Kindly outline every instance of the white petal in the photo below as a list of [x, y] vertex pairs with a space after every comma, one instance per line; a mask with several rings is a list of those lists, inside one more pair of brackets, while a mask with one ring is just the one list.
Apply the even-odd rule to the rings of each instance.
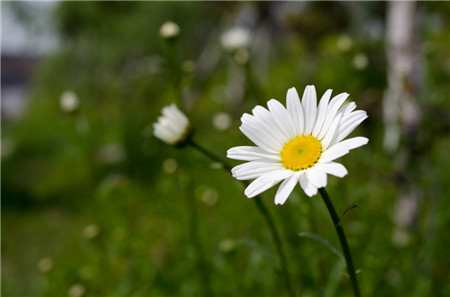
[[355, 149], [368, 143], [369, 139], [365, 137], [352, 137], [354, 138], [347, 139], [343, 141], [340, 142], [341, 144], [345, 144], [349, 150]]
[[274, 99], [271, 99], [267, 104], [275, 123], [279, 128], [280, 130], [284, 132], [286, 137], [286, 142], [291, 138], [295, 138], [296, 134], [296, 131], [294, 123], [292, 120], [290, 115], [281, 103]]
[[252, 129], [247, 125], [242, 125], [239, 129], [241, 130], [244, 135], [245, 135], [253, 142], [258, 146], [265, 150], [266, 152], [274, 154], [280, 153], [279, 152], [277, 143], [273, 141], [270, 137], [266, 137], [261, 133], [256, 130]]
[[294, 88], [290, 88], [287, 93], [287, 109], [291, 116], [294, 122], [296, 130], [297, 135], [301, 135], [303, 134], [304, 126], [304, 115], [303, 110], [297, 90]]
[[346, 114], [342, 116], [341, 124], [340, 126], [340, 130], [342, 130], [346, 129], [356, 121], [361, 118], [367, 117], [367, 113], [365, 111], [361, 110], [357, 110]]
[[317, 120], [313, 129], [312, 134], [314, 136], [318, 136], [319, 133], [321, 129], [326, 118], [327, 111], [328, 107], [328, 103], [331, 96], [332, 90], [330, 89], [324, 93], [319, 103], [318, 110]]
[[348, 147], [344, 144], [343, 146], [341, 142], [332, 146], [322, 153], [321, 158], [320, 156], [319, 162], [325, 163], [331, 161], [332, 161], [350, 152], [349, 151]]
[[333, 98], [328, 106], [326, 117], [324, 123], [318, 136], [318, 139], [322, 139], [325, 136], [329, 129], [339, 109], [348, 97], [350, 95], [347, 93], [342, 93], [337, 95]]
[[[248, 114], [245, 114], [241, 117], [242, 125], [248, 129], [255, 131], [255, 133], [265, 135], [265, 137], [271, 139], [279, 145], [275, 146], [277, 151], [281, 151], [283, 145], [286, 141], [286, 138], [282, 134], [277, 128], [275, 124], [263, 119], [260, 117], [252, 116]], [[272, 119], [270, 112], [266, 111], [270, 119]]]
[[300, 184], [306, 195], [307, 195], [310, 197], [311, 197], [317, 194], [317, 188], [310, 182], [306, 176], [306, 174], [302, 174], [304, 175], [301, 175], [299, 180]]
[[248, 198], [252, 198], [267, 190], [272, 187], [280, 181], [278, 180], [274, 180], [270, 182], [266, 182], [266, 183], [261, 182], [260, 178], [255, 179], [245, 190], [244, 193]]
[[327, 175], [323, 172], [314, 168], [313, 168], [306, 170], [306, 176], [311, 183], [316, 187], [319, 188], [325, 187], [327, 184]]
[[227, 153], [227, 157], [231, 159], [249, 161], [259, 160], [264, 159], [268, 159], [278, 161], [282, 160], [281, 159], [280, 153], [276, 154], [272, 154], [268, 153], [264, 150], [259, 147], [249, 146], [240, 146], [238, 147], [234, 147], [228, 150]]
[[252, 198], [261, 193], [272, 187], [276, 184], [283, 179], [288, 178], [295, 173], [289, 170], [283, 169], [281, 170], [276, 170], [265, 174], [259, 177], [252, 182], [246, 189], [244, 193], [248, 198]]
[[341, 114], [338, 114], [335, 118], [322, 141], [321, 140], [322, 145], [322, 149], [325, 151], [329, 146], [333, 139], [334, 139], [337, 132], [339, 128], [339, 124], [341, 120]]
[[338, 112], [343, 114], [343, 119], [345, 116], [345, 115], [350, 113], [356, 108], [356, 104], [354, 102], [350, 102], [348, 103], [343, 106], [342, 107]]
[[336, 143], [340, 141], [346, 137], [363, 121], [368, 117], [365, 113], [366, 112], [359, 114], [357, 117], [353, 118], [350, 124], [344, 126], [344, 125], [339, 128], [337, 136], [335, 137], [335, 141]]
[[275, 204], [284, 204], [285, 202], [288, 198], [295, 186], [299, 180], [300, 176], [303, 173], [299, 172], [297, 172], [288, 178], [283, 181], [277, 191], [275, 198]]
[[250, 162], [246, 163], [236, 166], [231, 170], [233, 177], [239, 180], [245, 180], [254, 179], [264, 174], [276, 170], [284, 168], [279, 162], [255, 161]]
[[334, 162], [330, 162], [324, 163], [319, 162], [313, 167], [325, 173], [333, 175], [341, 178], [348, 174], [347, 170], [342, 164]]
[[283, 166], [281, 169], [278, 169], [270, 172], [261, 177], [261, 181], [264, 182], [269, 182], [272, 180], [281, 180], [289, 177], [293, 175], [295, 172], [284, 168]]
[[311, 133], [312, 129], [313, 128], [316, 121], [317, 107], [317, 99], [315, 87], [311, 85], [310, 85], [305, 88], [305, 90], [302, 99], [302, 105], [305, 115], [305, 123], [304, 134], [307, 135]]

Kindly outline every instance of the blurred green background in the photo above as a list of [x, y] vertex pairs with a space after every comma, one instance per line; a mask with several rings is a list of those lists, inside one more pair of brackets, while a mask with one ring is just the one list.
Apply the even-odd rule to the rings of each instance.
[[[191, 148], [178, 149], [170, 147], [152, 136], [152, 126], [164, 105], [174, 102], [188, 114], [194, 128], [195, 140], [224, 158], [229, 147], [251, 144], [238, 130], [241, 114], [274, 97], [284, 104], [287, 89], [295, 86], [300, 93], [307, 84], [315, 84], [319, 96], [330, 87], [334, 93], [349, 92], [353, 101], [370, 116], [353, 134], [370, 138], [369, 144], [340, 159], [350, 173], [343, 179], [330, 177], [327, 189], [340, 214], [353, 202], [359, 205], [343, 218], [363, 296], [449, 296], [450, 239], [449, 138], [450, 6], [449, 2], [420, 2], [415, 7], [420, 14], [419, 39], [420, 87], [413, 87], [409, 94], [421, 113], [413, 129], [402, 129], [397, 149], [389, 151], [384, 148], [383, 98], [388, 87], [389, 62], [386, 56], [387, 2], [56, 2], [49, 16], [59, 43], [55, 50], [35, 58], [31, 79], [26, 86], [26, 106], [19, 118], [5, 115], [2, 101], [2, 296], [288, 296], [267, 225], [253, 203], [244, 196], [242, 187], [231, 175]], [[303, 231], [320, 235], [339, 249], [337, 237], [325, 207], [319, 196], [309, 198], [298, 188], [283, 207], [273, 205], [276, 187], [261, 195], [281, 232], [292, 282], [298, 296], [351, 296], [350, 284], [345, 273], [345, 263], [319, 242], [297, 235]], [[251, 37], [248, 45], [232, 52], [223, 49], [221, 34], [236, 26], [247, 29]], [[36, 19], [28, 2], [3, 2], [2, 14], [9, 13], [31, 29]], [[75, 112], [63, 112], [59, 100], [66, 90], [72, 90], [80, 102]], [[160, 26], [169, 19], [180, 26], [179, 36], [167, 41], [159, 35]], [[6, 88], [8, 71], [4, 51], [2, 57], [2, 90]], [[12, 32], [2, 31], [2, 42]]]

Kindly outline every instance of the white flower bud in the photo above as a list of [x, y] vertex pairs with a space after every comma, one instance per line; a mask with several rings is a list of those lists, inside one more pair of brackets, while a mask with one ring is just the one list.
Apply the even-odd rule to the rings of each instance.
[[175, 104], [171, 104], [170, 106], [167, 106], [162, 109], [162, 116], [158, 117], [158, 122], [153, 124], [154, 131], [153, 132], [155, 136], [168, 144], [173, 145], [180, 145], [184, 143], [188, 138], [190, 134], [190, 124], [188, 118], [179, 110]]

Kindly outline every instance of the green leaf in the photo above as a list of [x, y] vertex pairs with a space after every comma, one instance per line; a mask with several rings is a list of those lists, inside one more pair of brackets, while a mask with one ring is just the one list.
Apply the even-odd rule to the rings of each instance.
[[345, 216], [347, 212], [357, 207], [358, 205], [354, 203], [351, 203], [353, 204], [349, 205], [343, 213], [339, 220], [339, 222], [336, 226], [340, 225], [344, 216]]
[[301, 232], [303, 233], [299, 233], [299, 236], [308, 238], [312, 239], [321, 243], [329, 249], [337, 256], [341, 259], [344, 260], [344, 258], [342, 254], [327, 240], [320, 236], [316, 234], [309, 232]]

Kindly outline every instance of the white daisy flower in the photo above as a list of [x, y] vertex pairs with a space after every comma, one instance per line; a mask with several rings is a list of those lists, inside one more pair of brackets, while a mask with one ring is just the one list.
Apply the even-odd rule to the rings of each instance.
[[295, 88], [289, 89], [287, 93], [287, 109], [278, 101], [273, 99], [267, 102], [268, 110], [261, 106], [256, 106], [253, 110], [253, 115], [245, 114], [241, 117], [242, 124], [239, 129], [258, 146], [240, 146], [229, 149], [227, 153], [228, 158], [239, 160], [250, 161], [232, 168], [232, 175], [239, 180], [245, 180], [256, 179], [245, 189], [245, 195], [249, 198], [254, 197], [282, 181], [275, 197], [275, 204], [284, 204], [298, 182], [306, 194], [311, 197], [317, 194], [318, 188], [327, 186], [327, 174], [343, 177], [348, 173], [345, 167], [333, 161], [346, 154], [351, 150], [368, 143], [368, 139], [364, 137], [356, 137], [344, 140], [367, 116], [366, 112], [361, 110], [355, 110], [356, 106], [353, 102], [343, 105], [350, 94], [341, 93], [330, 100], [332, 90], [327, 90], [317, 106], [316, 90], [314, 86], [306, 86], [301, 102]]
[[187, 117], [179, 110], [175, 104], [171, 104], [170, 106], [165, 106], [162, 110], [162, 116], [158, 117], [158, 122], [153, 124], [154, 131], [153, 132], [156, 137], [162, 140], [168, 144], [177, 146], [185, 143], [189, 136], [191, 130], [189, 121]]

